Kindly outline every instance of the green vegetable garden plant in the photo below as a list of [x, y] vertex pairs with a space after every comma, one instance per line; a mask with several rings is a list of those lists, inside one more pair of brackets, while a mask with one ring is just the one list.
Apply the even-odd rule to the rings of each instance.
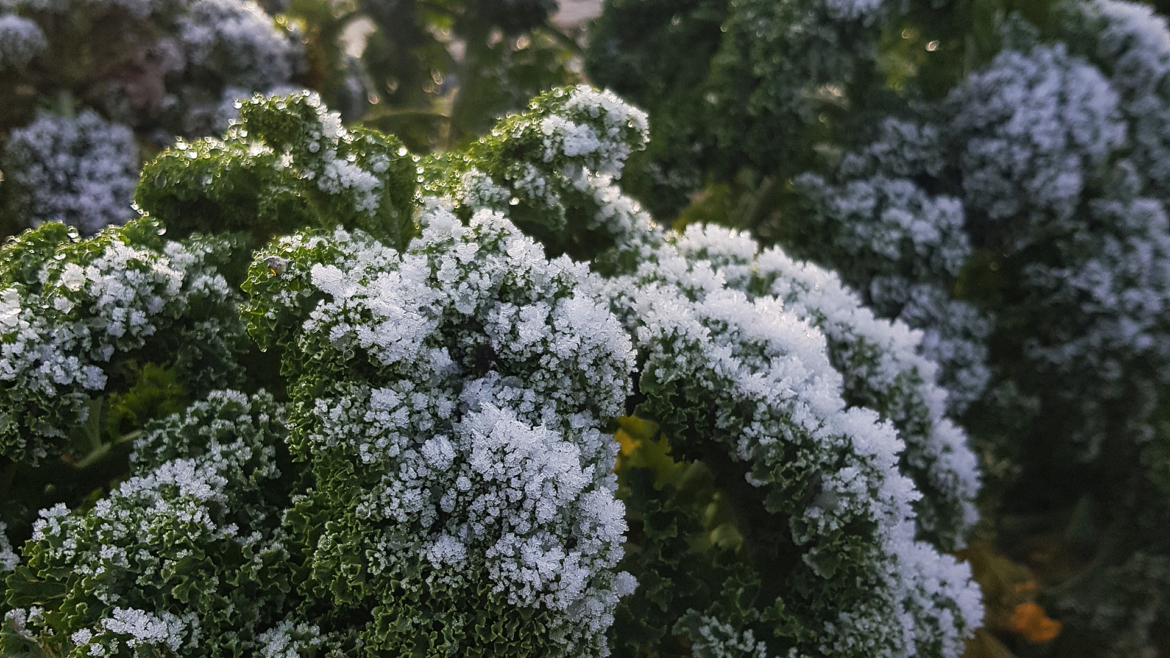
[[[609, 0], [590, 37], [588, 76], [648, 110], [653, 120], [650, 147], [631, 159], [622, 183], [662, 223], [720, 222], [837, 272], [875, 314], [923, 330], [922, 354], [938, 363], [950, 412], [969, 433], [986, 476], [978, 543], [984, 553], [980, 576], [989, 610], [986, 621], [1010, 647], [985, 645], [971, 655], [1152, 656], [1170, 653], [1170, 263], [1170, 31], [1150, 3], [1113, 0]], [[1042, 614], [1035, 618], [1038, 603], [1064, 625], [1058, 637]], [[1006, 566], [1003, 555], [1032, 569]]]
[[345, 129], [313, 93], [251, 99], [224, 138], [181, 142], [145, 167], [134, 197], [143, 216], [86, 238], [56, 222], [20, 234], [0, 250], [0, 491], [7, 534], [0, 537], [0, 654], [19, 656], [695, 656], [960, 656], [983, 611], [969, 566], [951, 557], [974, 523], [979, 474], [964, 434], [950, 419], [935, 364], [917, 354], [922, 333], [874, 316], [833, 274], [730, 229], [693, 224], [681, 232], [663, 229], [617, 185], [627, 159], [648, 143], [648, 117], [612, 95], [585, 86], [554, 89], [462, 150], [422, 156], [374, 129]]

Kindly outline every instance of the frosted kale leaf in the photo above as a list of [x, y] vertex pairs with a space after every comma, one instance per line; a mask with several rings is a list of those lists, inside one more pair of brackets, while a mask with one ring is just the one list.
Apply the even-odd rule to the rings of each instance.
[[[635, 273], [596, 283], [599, 299], [608, 299], [635, 339], [640, 364], [638, 416], [659, 421], [672, 446], [686, 459], [700, 458], [714, 470], [721, 487], [733, 487], [744, 479], [758, 491], [753, 495], [737, 489], [742, 505], [761, 505], [739, 529], [745, 536], [741, 557], [770, 578], [784, 581], [782, 603], [761, 595], [754, 613], [745, 613], [738, 631], [752, 629], [763, 641], [810, 652], [821, 646], [837, 655], [959, 655], [964, 638], [977, 623], [982, 611], [967, 568], [915, 539], [912, 507], [921, 495], [897, 467], [902, 446], [893, 427], [872, 410], [844, 405], [841, 375], [833, 366], [825, 336], [805, 317], [785, 309], [785, 303], [767, 292], [753, 298], [728, 287], [723, 274], [698, 252], [725, 263], [752, 252], [740, 245], [712, 250], [710, 241], [688, 236], [701, 243], [689, 254], [668, 242]], [[912, 401], [926, 391], [918, 413], [939, 426], [917, 442], [920, 450], [909, 468], [950, 491], [951, 501], [940, 508], [949, 516], [924, 520], [951, 542], [972, 520], [971, 498], [977, 480], [961, 433], [941, 418], [943, 398], [938, 390], [914, 390], [921, 374], [911, 369], [903, 383]], [[728, 584], [719, 605], [741, 607], [756, 595]], [[899, 355], [920, 365], [905, 329]], [[847, 318], [838, 316], [825, 323], [839, 332]], [[756, 619], [776, 620], [781, 630], [754, 623]], [[830, 314], [835, 310], [827, 303], [816, 311]]]
[[358, 228], [400, 247], [413, 235], [414, 164], [399, 140], [370, 130], [343, 128], [338, 114], [327, 111], [316, 94], [306, 92], [289, 96], [255, 97], [242, 103], [240, 121], [223, 138], [180, 143], [145, 167], [135, 198], [141, 208], [163, 222], [180, 236], [196, 231], [234, 230], [250, 232], [259, 244], [273, 236], [309, 226]]
[[447, 194], [457, 202], [457, 211], [464, 216], [484, 207], [506, 213], [519, 228], [539, 239], [554, 254], [565, 253], [582, 260], [594, 259], [605, 250], [639, 240], [649, 219], [636, 204], [624, 196], [616, 184], [631, 153], [644, 149], [650, 134], [646, 114], [620, 100], [616, 95], [581, 86], [554, 90], [533, 100], [527, 112], [501, 121], [489, 135], [470, 147], [466, 155], [442, 161], [447, 175], [428, 192]]
[[954, 196], [928, 193], [920, 181], [938, 180], [946, 166], [943, 146], [935, 126], [890, 118], [881, 123], [873, 140], [848, 153], [829, 175], [804, 173], [793, 182], [808, 212], [807, 221], [799, 223], [789, 241], [794, 252], [835, 269], [879, 315], [898, 319], [924, 332], [923, 354], [942, 367], [940, 382], [949, 390], [949, 409], [959, 414], [981, 396], [992, 375], [987, 365], [991, 318], [967, 301], [951, 299], [950, 291], [973, 250], [967, 235], [965, 203]]
[[1128, 141], [1129, 157], [1149, 186], [1142, 194], [1164, 198], [1170, 191], [1170, 139], [1163, 128], [1170, 117], [1170, 88], [1166, 85], [1170, 70], [1170, 36], [1165, 17], [1155, 14], [1150, 6], [1111, 0], [1095, 0], [1091, 2], [1060, 4], [1067, 42], [1104, 71], [1118, 97], [1118, 108], [1128, 124]]
[[[480, 210], [466, 226], [434, 201], [422, 214], [423, 234], [401, 253], [360, 233], [306, 234], [280, 240], [261, 253], [249, 277], [251, 328], [261, 343], [281, 348], [293, 403], [291, 444], [294, 458], [306, 462], [318, 485], [297, 499], [291, 519], [329, 518], [298, 538], [312, 574], [305, 588], [339, 607], [373, 610], [373, 621], [361, 632], [365, 646], [393, 653], [413, 648], [427, 655], [491, 655], [494, 643], [507, 641], [519, 655], [604, 655], [614, 605], [633, 585], [628, 576], [614, 574], [626, 528], [622, 505], [614, 498], [615, 480], [611, 472], [616, 445], [603, 431], [606, 420], [623, 414], [633, 362], [629, 339], [606, 309], [577, 290], [586, 268], [563, 258], [548, 262], [541, 248], [498, 214]], [[431, 632], [433, 618], [443, 619], [443, 634]]]
[[773, 296], [783, 301], [787, 310], [824, 331], [833, 367], [843, 375], [844, 397], [849, 405], [872, 408], [897, 428], [899, 438], [905, 443], [901, 469], [924, 495], [915, 504], [919, 532], [934, 543], [950, 549], [960, 547], [977, 517], [974, 502], [979, 484], [977, 465], [964, 432], [946, 417], [948, 391], [935, 383], [938, 365], [918, 354], [923, 335], [900, 322], [879, 319], [842, 285], [836, 275], [814, 265], [793, 260], [777, 247], [759, 252], [759, 246], [746, 235], [718, 227], [691, 226], [675, 243], [687, 258], [708, 260], [726, 280], [728, 286], [746, 292], [750, 297]]
[[261, 630], [275, 622], [290, 588], [289, 555], [281, 535], [281, 510], [285, 501], [275, 456], [284, 434], [284, 410], [264, 393], [250, 396], [222, 390], [191, 406], [185, 413], [152, 425], [136, 443], [131, 477], [90, 508], [71, 511], [61, 505], [42, 511], [25, 554], [29, 561], [8, 578], [9, 603], [14, 605], [0, 634], [0, 647], [11, 654], [31, 644], [56, 655], [140, 656], [153, 651], [180, 656], [226, 655], [259, 647]]
[[236, 312], [237, 296], [214, 265], [236, 246], [228, 240], [204, 238], [165, 243], [158, 237], [159, 225], [149, 220], [137, 220], [124, 227], [108, 229], [92, 239], [83, 240], [60, 224], [48, 224], [8, 243], [0, 253], [4, 261], [0, 274], [0, 447], [10, 459], [34, 461], [66, 450], [69, 441], [101, 408], [102, 397], [127, 388], [116, 365], [144, 353], [179, 370], [180, 379], [197, 395], [235, 381], [240, 373], [234, 358], [241, 351], [242, 327]]
[[1007, 222], [1034, 211], [1058, 221], [1067, 220], [1076, 209], [1087, 183], [1099, 175], [1110, 154], [1125, 143], [1128, 132], [1120, 114], [1118, 95], [1098, 69], [1079, 57], [1069, 55], [1063, 43], [1050, 46], [1035, 46], [1028, 54], [1009, 50], [1000, 53], [987, 68], [972, 75], [966, 86], [951, 93], [950, 101], [957, 109], [949, 127], [962, 149], [959, 161], [968, 207], [985, 214], [1004, 235], [999, 239], [1011, 249], [1019, 249], [1035, 238], [1038, 227]]

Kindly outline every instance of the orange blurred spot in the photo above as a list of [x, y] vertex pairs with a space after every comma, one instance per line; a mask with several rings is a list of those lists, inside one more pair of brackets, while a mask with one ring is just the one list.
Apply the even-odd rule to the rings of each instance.
[[1025, 637], [1034, 642], [1048, 642], [1054, 639], [1060, 632], [1062, 626], [1061, 622], [1049, 618], [1042, 606], [1035, 603], [1023, 603], [1016, 606], [1010, 622], [1012, 631]]

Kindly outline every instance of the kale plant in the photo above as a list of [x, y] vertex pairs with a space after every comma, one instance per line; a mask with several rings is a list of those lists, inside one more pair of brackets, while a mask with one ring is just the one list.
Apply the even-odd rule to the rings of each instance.
[[[939, 364], [951, 411], [960, 415], [996, 478], [984, 505], [995, 513], [982, 534], [1018, 557], [1051, 539], [1068, 570], [1052, 574], [1039, 596], [1067, 625], [1052, 651], [1075, 656], [1135, 655], [1168, 650], [1161, 630], [1170, 620], [1163, 602], [1170, 593], [1165, 466], [1170, 363], [1170, 245], [1167, 119], [1170, 113], [1170, 28], [1149, 6], [1118, 0], [840, 2], [836, 0], [718, 1], [609, 0], [590, 41], [589, 69], [596, 80], [647, 106], [656, 120], [650, 149], [633, 162], [623, 184], [665, 223], [717, 220], [836, 271], [880, 317], [896, 318], [924, 332], [920, 354]], [[1146, 571], [1141, 588], [1117, 582]], [[1027, 646], [1017, 628], [1015, 647]]]
[[147, 166], [136, 196], [146, 216], [86, 240], [54, 223], [22, 235], [3, 254], [2, 398], [12, 431], [0, 448], [19, 484], [57, 463], [69, 478], [103, 464], [113, 474], [94, 490], [44, 504], [33, 520], [11, 512], [0, 560], [4, 573], [0, 650], [16, 656], [581, 656], [696, 655], [960, 656], [983, 611], [969, 566], [942, 552], [960, 548], [974, 522], [979, 475], [962, 431], [946, 416], [947, 392], [936, 383], [937, 365], [916, 353], [923, 334], [873, 315], [832, 273], [759, 246], [746, 234], [696, 224], [683, 233], [664, 230], [616, 184], [630, 155], [647, 146], [648, 117], [612, 94], [583, 87], [554, 89], [462, 152], [415, 157], [392, 136], [346, 127], [311, 94], [247, 100], [238, 124], [224, 138], [182, 143]]

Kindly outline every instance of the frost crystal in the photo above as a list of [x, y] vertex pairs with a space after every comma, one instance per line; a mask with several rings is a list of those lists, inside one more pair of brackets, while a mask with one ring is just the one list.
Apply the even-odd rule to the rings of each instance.
[[0, 521], [0, 572], [12, 571], [20, 561], [19, 556], [15, 553], [11, 544], [6, 534], [7, 525]]
[[[0, 389], [8, 393], [0, 401], [9, 421], [0, 435], [0, 447], [9, 458], [35, 460], [59, 451], [72, 425], [88, 418], [88, 401], [107, 387], [108, 369], [121, 355], [151, 345], [161, 348], [184, 335], [196, 342], [171, 346], [179, 357], [176, 366], [208, 359], [200, 368], [228, 359], [238, 348], [232, 343], [242, 332], [234, 313], [235, 295], [212, 265], [227, 245], [213, 240], [169, 243], [164, 252], [133, 244], [114, 228], [90, 242], [73, 242], [67, 237], [57, 249], [48, 252], [35, 281], [13, 281], [22, 285], [0, 289]], [[191, 372], [194, 380], [224, 381], [225, 372]], [[74, 261], [66, 257], [73, 251], [82, 255]], [[20, 250], [24, 244], [18, 242], [9, 249]], [[145, 221], [143, 227], [151, 231], [155, 226]]]

